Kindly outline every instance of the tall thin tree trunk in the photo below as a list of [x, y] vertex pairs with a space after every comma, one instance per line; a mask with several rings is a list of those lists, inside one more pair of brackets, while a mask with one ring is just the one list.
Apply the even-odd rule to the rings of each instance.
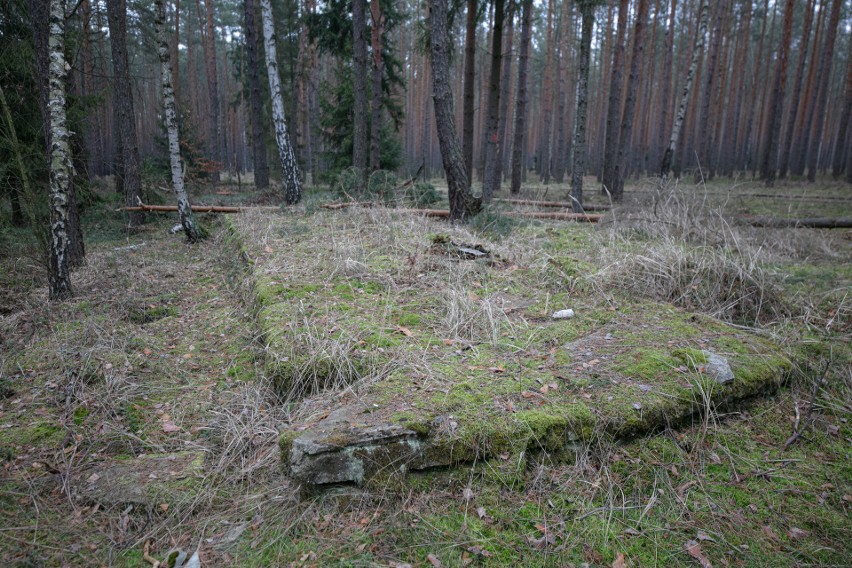
[[512, 57], [512, 50], [514, 30], [513, 23], [516, 3], [510, 0], [508, 7], [507, 21], [502, 60], [501, 85], [498, 137], [500, 141], [497, 166], [498, 172], [497, 178], [502, 182], [507, 143], [507, 129], [509, 110], [509, 102], [511, 95]]
[[168, 140], [172, 180], [178, 204], [178, 212], [180, 223], [189, 242], [196, 242], [201, 238], [201, 234], [193, 219], [192, 211], [184, 185], [184, 170], [180, 152], [180, 144], [174, 90], [172, 84], [172, 71], [170, 59], [170, 53], [166, 33], [166, 17], [164, 0], [156, 0], [156, 15], [155, 23], [159, 58], [161, 65], [161, 80], [163, 103]]
[[65, 0], [51, 0], [49, 16], [49, 62], [48, 77], [49, 91], [47, 104], [49, 109], [51, 146], [50, 162], [50, 243], [48, 273], [49, 294], [50, 300], [62, 300], [70, 297], [72, 293], [68, 252], [69, 243], [68, 224], [68, 215], [69, 190], [73, 174], [73, 168], [69, 141], [70, 135], [67, 124], [65, 90], [66, 64], [64, 51], [65, 45]]
[[519, 193], [524, 166], [524, 151], [527, 109], [527, 70], [529, 62], [529, 52], [531, 36], [531, 27], [533, 7], [533, 0], [523, 0], [522, 11], [522, 23], [518, 72], [518, 80], [515, 112], [514, 119], [512, 156], [511, 193]]
[[[122, 160], [121, 169], [125, 206], [136, 206], [141, 199], [141, 180], [140, 163], [132, 89], [129, 68], [126, 37], [127, 14], [125, 0], [108, 0], [107, 7], [114, 76], [113, 86], [114, 98], [118, 120], [117, 128]], [[136, 227], [144, 222], [144, 212], [128, 212], [129, 227]]]
[[370, 170], [374, 171], [380, 169], [380, 147], [382, 127], [382, 101], [383, 97], [382, 82], [384, 68], [382, 52], [385, 17], [381, 8], [380, 0], [370, 0], [370, 9], [372, 21], [371, 37], [372, 57], [371, 80], [372, 80], [371, 107], [370, 159], [369, 157]]
[[175, 0], [175, 21], [174, 38], [172, 48], [172, 58], [173, 66], [175, 99], [178, 101], [180, 97], [180, 73], [179, 56], [180, 34], [180, 0]]
[[292, 144], [288, 133], [284, 108], [283, 95], [278, 68], [274, 22], [270, 0], [261, 0], [263, 30], [265, 41], [265, 54], [272, 106], [273, 120], [276, 142], [278, 147], [283, 179], [285, 203], [291, 205], [298, 203], [301, 198], [302, 190], [302, 183], [298, 166]]
[[674, 50], [675, 20], [677, 0], [670, 0], [670, 11], [668, 25], [666, 29], [665, 38], [662, 86], [660, 105], [660, 119], [657, 131], [656, 152], [661, 152], [665, 143], [665, 134], [667, 130], [669, 118], [670, 93], [671, 91], [673, 55]]
[[829, 89], [829, 80], [831, 71], [833, 54], [843, 0], [833, 0], [831, 12], [829, 19], [826, 39], [822, 53], [820, 57], [818, 75], [820, 82], [816, 104], [813, 131], [810, 135], [810, 143], [808, 147], [808, 158], [807, 162], [808, 170], [807, 180], [811, 182], [815, 181], [819, 156], [822, 140]]
[[483, 180], [483, 197], [488, 201], [500, 187], [500, 172], [498, 164], [502, 142], [499, 138], [500, 83], [502, 52], [503, 28], [505, 12], [504, 8], [505, 0], [494, 0], [495, 9], [492, 36], [491, 58], [486, 128], [485, 161]]
[[554, 53], [555, 49], [553, 43], [553, 28], [554, 0], [548, 0], [548, 5], [546, 25], [545, 56], [544, 82], [541, 103], [541, 135], [539, 141], [539, 172], [541, 181], [545, 184], [550, 183], [552, 163], [551, 146], [551, 139], [553, 95]]
[[602, 191], [604, 195], [613, 193], [617, 183], [615, 167], [619, 144], [618, 138], [621, 118], [623, 71], [627, 22], [629, 0], [619, 0], [613, 65], [610, 80], [608, 96], [603, 173], [603, 184]]
[[269, 169], [266, 152], [263, 103], [261, 98], [260, 65], [258, 50], [258, 37], [256, 25], [256, 9], [255, 0], [244, 0], [245, 35], [248, 70], [249, 102], [250, 106], [253, 168], [256, 188], [260, 190], [266, 189], [269, 184]]
[[430, 0], [428, 22], [432, 77], [432, 88], [435, 112], [435, 118], [443, 164], [447, 181], [451, 220], [462, 220], [477, 214], [481, 208], [482, 198], [471, 193], [466, 170], [454, 123], [453, 98], [450, 86], [449, 63], [450, 42], [447, 26], [447, 0]]
[[[810, 0], [805, 9], [801, 40], [799, 50], [799, 59], [788, 114], [787, 126], [780, 153], [779, 177], [784, 178], [787, 174], [790, 163], [790, 155], [793, 141], [798, 134], [796, 131], [797, 117], [801, 115], [800, 104], [803, 84], [805, 76], [805, 72], [808, 50], [810, 43], [810, 33], [813, 22], [815, 9], [817, 0]], [[817, 48], [815, 44], [814, 54]]]
[[692, 60], [690, 64], [677, 113], [675, 117], [669, 142], [664, 154], [660, 170], [660, 176], [661, 182], [665, 182], [672, 167], [672, 162], [686, 115], [687, 109], [694, 80], [704, 45], [707, 28], [707, 23], [709, 8], [709, 0], [701, 0], [702, 2], [699, 12], [699, 26], [695, 44], [693, 48]]
[[707, 71], [704, 78], [704, 86], [702, 98], [702, 106], [698, 121], [696, 134], [698, 138], [698, 145], [697, 154], [699, 161], [699, 166], [696, 170], [695, 177], [696, 182], [701, 181], [705, 175], [702, 170], [707, 166], [708, 150], [710, 143], [710, 131], [708, 127], [711, 113], [711, 104], [713, 97], [713, 85], [717, 74], [716, 70], [723, 31], [722, 29], [724, 14], [728, 0], [724, 0], [716, 6], [714, 21], [714, 28], [712, 32], [708, 52]]
[[464, 54], [464, 69], [462, 127], [462, 140], [464, 161], [469, 180], [473, 179], [474, 112], [475, 84], [475, 65], [476, 43], [478, 0], [467, 0], [466, 27]]
[[583, 179], [585, 171], [586, 151], [586, 132], [587, 116], [589, 63], [594, 22], [595, 6], [593, 0], [582, 0], [580, 4], [580, 11], [582, 19], [582, 27], [578, 66], [577, 85], [577, 97], [573, 146], [573, 159], [571, 179], [572, 210], [576, 213], [582, 213], [583, 187]]
[[[367, 91], [367, 51], [366, 28], [366, 0], [353, 0], [352, 5], [353, 31], [353, 80], [354, 102], [353, 155], [353, 165], [357, 170], [362, 184], [367, 171], [368, 159], [368, 134], [367, 130], [369, 114]], [[363, 191], [363, 184], [359, 189], [359, 193]]]
[[565, 112], [566, 114], [567, 77], [570, 68], [568, 64], [571, 46], [572, 15], [568, 2], [563, 1], [561, 17], [562, 22], [561, 31], [561, 44], [558, 68], [559, 76], [559, 81], [557, 109], [555, 119], [557, 127], [556, 138], [556, 147], [554, 163], [554, 177], [557, 183], [563, 183], [567, 157], [565, 150], [566, 138]]
[[763, 145], [760, 170], [762, 178], [768, 186], [773, 186], [775, 178], [778, 147], [778, 139], [781, 126], [782, 110], [787, 78], [787, 70], [795, 7], [796, 0], [786, 0], [781, 40], [778, 52], [778, 58], [768, 110], [768, 118], [769, 122]]
[[834, 179], [838, 179], [843, 174], [846, 167], [846, 147], [849, 143], [848, 136], [849, 131], [848, 127], [852, 113], [852, 41], [850, 41], [847, 57], [847, 65], [845, 81], [844, 101], [835, 141], [833, 164], [832, 165], [832, 175]]
[[618, 138], [619, 142], [615, 165], [615, 187], [612, 193], [613, 199], [619, 200], [623, 195], [629, 157], [631, 149], [631, 141], [637, 97], [637, 93], [644, 50], [644, 38], [649, 10], [649, 0], [638, 0], [638, 4], [634, 30], [634, 38], [626, 90], [627, 95], [621, 121], [621, 126]]

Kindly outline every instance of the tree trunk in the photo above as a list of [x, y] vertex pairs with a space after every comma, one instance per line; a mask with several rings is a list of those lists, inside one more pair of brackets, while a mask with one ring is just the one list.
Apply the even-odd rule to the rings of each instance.
[[498, 137], [500, 141], [500, 148], [498, 155], [497, 167], [498, 171], [497, 177], [502, 183], [506, 151], [507, 129], [509, 109], [509, 102], [511, 94], [512, 56], [512, 50], [514, 30], [513, 23], [516, 3], [512, 0], [508, 6], [507, 22], [502, 59], [501, 86]]
[[193, 219], [191, 208], [184, 185], [184, 170], [180, 153], [180, 141], [178, 129], [175, 97], [172, 82], [172, 71], [170, 59], [170, 53], [166, 33], [166, 17], [164, 0], [156, 0], [156, 18], [155, 22], [159, 60], [161, 64], [161, 82], [163, 103], [168, 140], [172, 180], [178, 204], [178, 211], [180, 223], [189, 242], [196, 242], [201, 238], [201, 234]]
[[[805, 9], [799, 58], [788, 114], [787, 126], [783, 144], [780, 152], [779, 177], [784, 178], [787, 174], [790, 163], [790, 154], [794, 139], [799, 135], [796, 130], [797, 118], [801, 113], [799, 109], [805, 72], [811, 28], [813, 23], [814, 11], [817, 0], [810, 0]], [[816, 45], [813, 52], [816, 52]]]
[[261, 96], [261, 88], [259, 67], [258, 38], [256, 23], [256, 9], [255, 0], [244, 0], [245, 34], [247, 60], [252, 149], [253, 165], [255, 185], [257, 189], [262, 190], [267, 188], [269, 184], [269, 169], [266, 152], [263, 103]]
[[372, 77], [371, 110], [370, 156], [369, 160], [370, 170], [375, 171], [380, 168], [380, 147], [382, 127], [382, 101], [383, 97], [382, 82], [384, 68], [382, 54], [385, 17], [381, 10], [380, 0], [370, 0], [370, 7], [372, 22], [371, 38], [372, 54], [372, 64], [371, 73]]
[[499, 110], [501, 89], [500, 88], [503, 30], [505, 12], [504, 8], [505, 0], [494, 0], [494, 21], [492, 33], [491, 61], [490, 70], [486, 129], [485, 164], [483, 176], [483, 198], [489, 200], [500, 187], [500, 173], [498, 164], [502, 142], [499, 138]]
[[546, 25], [545, 56], [544, 81], [541, 104], [541, 134], [539, 140], [539, 149], [537, 153], [539, 157], [539, 172], [541, 181], [546, 185], [550, 182], [551, 174], [551, 130], [553, 119], [552, 115], [554, 59], [553, 33], [552, 24], [554, 8], [554, 0], [548, 0], [548, 5]]
[[580, 9], [582, 20], [582, 26], [577, 79], [577, 98], [575, 118], [575, 126], [573, 138], [573, 160], [571, 176], [571, 186], [572, 208], [575, 213], [583, 213], [582, 199], [583, 201], [583, 181], [587, 149], [586, 132], [587, 119], [589, 63], [594, 22], [595, 6], [593, 0], [583, 0], [580, 5]]
[[677, 113], [675, 117], [669, 142], [664, 154], [660, 170], [661, 183], [665, 182], [672, 167], [672, 162], [686, 115], [688, 104], [700, 58], [704, 45], [707, 28], [707, 23], [709, 8], [709, 0], [702, 0], [699, 15], [699, 27], [695, 44], [693, 48], [692, 60], [690, 64]]
[[353, 33], [353, 83], [354, 105], [353, 152], [353, 166], [358, 170], [360, 183], [359, 193], [364, 190], [363, 181], [367, 172], [368, 158], [368, 135], [367, 131], [369, 110], [367, 92], [367, 52], [366, 29], [366, 0], [353, 0], [352, 5]]
[[180, 73], [179, 56], [180, 34], [180, 0], [175, 0], [175, 21], [174, 38], [172, 48], [173, 78], [175, 97], [176, 101], [180, 100]]
[[810, 143], [808, 147], [808, 172], [807, 179], [811, 182], [815, 181], [818, 160], [824, 127], [828, 94], [830, 89], [829, 80], [832, 64], [832, 59], [843, 0], [833, 0], [831, 13], [828, 24], [826, 41], [820, 58], [818, 74], [820, 81], [814, 119], [813, 131], [810, 136]]
[[466, 29], [464, 56], [464, 77], [462, 126], [463, 152], [464, 162], [469, 181], [473, 179], [474, 112], [475, 82], [475, 64], [478, 0], [467, 0]]
[[523, 0], [523, 6], [518, 73], [518, 81], [513, 131], [512, 165], [511, 180], [511, 193], [519, 194], [524, 165], [524, 151], [527, 111], [526, 106], [527, 84], [527, 70], [529, 62], [529, 52], [531, 36], [531, 27], [533, 7], [533, 0]]
[[698, 140], [697, 156], [699, 161], [695, 176], [696, 183], [704, 179], [703, 168], [710, 165], [705, 163], [710, 143], [710, 132], [708, 126], [710, 118], [710, 111], [713, 94], [713, 83], [716, 78], [716, 68], [721, 42], [724, 11], [729, 0], [724, 0], [721, 4], [717, 5], [714, 20], [714, 28], [712, 32], [708, 51], [707, 70], [704, 79], [704, 86], [702, 98], [701, 112], [699, 116], [696, 133]]
[[50, 120], [51, 151], [50, 156], [50, 244], [48, 274], [49, 294], [50, 300], [61, 300], [69, 298], [72, 292], [68, 254], [69, 241], [68, 226], [68, 215], [69, 190], [73, 174], [73, 169], [69, 140], [71, 135], [67, 125], [65, 89], [66, 65], [64, 52], [65, 44], [65, 0], [50, 0], [48, 48], [49, 52], [48, 85], [48, 105]]
[[629, 0], [619, 0], [613, 65], [610, 80], [606, 124], [602, 194], [612, 194], [616, 186], [616, 162], [619, 144], [618, 136], [622, 114], [621, 112], [623, 73], [623, 62], [625, 50], [625, 41]]
[[848, 127], [852, 110], [852, 41], [850, 41], [847, 57], [847, 67], [845, 81], [844, 101], [841, 114], [838, 130], [836, 136], [832, 169], [832, 175], [834, 179], [839, 179], [844, 172], [846, 167], [846, 147], [849, 143], [848, 136]]
[[769, 124], [764, 138], [761, 161], [761, 177], [769, 188], [774, 184], [778, 149], [778, 138], [780, 133], [783, 103], [787, 78], [787, 70], [795, 7], [796, 0], [786, 0], [781, 42], [779, 46], [778, 58], [771, 96], [768, 108], [768, 116]]
[[450, 41], [447, 26], [447, 0], [429, 0], [430, 11], [428, 22], [428, 28], [430, 35], [430, 46], [433, 97], [435, 112], [435, 118], [443, 164], [447, 180], [450, 209], [450, 218], [454, 220], [463, 220], [478, 213], [481, 208], [482, 198], [471, 193], [470, 186], [455, 128], [452, 92], [450, 87], [449, 64]]
[[291, 205], [298, 203], [301, 198], [302, 189], [300, 173], [291, 141], [288, 133], [284, 109], [283, 95], [278, 67], [273, 15], [270, 0], [261, 0], [263, 28], [265, 43], [265, 54], [272, 106], [273, 120], [276, 141], [278, 148], [283, 178], [285, 203]]
[[559, 78], [558, 99], [555, 119], [557, 127], [556, 138], [556, 147], [553, 172], [555, 181], [561, 184], [564, 180], [567, 158], [565, 146], [566, 146], [565, 120], [567, 87], [569, 68], [568, 62], [570, 57], [571, 43], [572, 14], [568, 2], [563, 1], [561, 17], [562, 24], [561, 29], [561, 44], [558, 68]]
[[[126, 35], [127, 13], [125, 0], [107, 0], [107, 7], [113, 67], [113, 95], [118, 121], [116, 128], [118, 135], [122, 161], [121, 168], [122, 183], [125, 205], [132, 206], [141, 200], [141, 187], [140, 164], [132, 90], [129, 68]], [[132, 212], [128, 214], [130, 227], [137, 227], [144, 222], [144, 213]]]
[[627, 84], [627, 96], [621, 119], [621, 125], [618, 137], [618, 149], [615, 164], [615, 185], [612, 195], [613, 199], [620, 200], [623, 195], [625, 178], [627, 173], [628, 161], [631, 149], [631, 142], [640, 72], [644, 50], [644, 38], [649, 9], [649, 0], [639, 0], [634, 30], [634, 38]]
[[658, 152], [662, 151], [665, 141], [665, 135], [668, 127], [671, 86], [675, 28], [675, 20], [677, 0], [671, 0], [669, 19], [665, 37], [662, 89], [660, 104], [660, 120], [658, 126], [655, 156], [659, 156]]
[[215, 30], [213, 24], [213, 13], [212, 0], [205, 0], [206, 15], [202, 13], [200, 0], [196, 0], [200, 30], [202, 34], [202, 45], [205, 63], [205, 69], [208, 91], [208, 101], [209, 105], [208, 112], [208, 152], [212, 161], [214, 170], [210, 172], [213, 183], [219, 182], [219, 170], [222, 166], [221, 130], [220, 123], [218, 81], [215, 42]]

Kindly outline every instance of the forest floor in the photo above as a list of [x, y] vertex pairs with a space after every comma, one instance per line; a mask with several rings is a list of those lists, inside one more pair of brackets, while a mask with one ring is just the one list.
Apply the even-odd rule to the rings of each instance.
[[[803, 216], [852, 216], [851, 192], [845, 184], [783, 182], [769, 192], [760, 184], [722, 181], [696, 187], [686, 181], [662, 195], [643, 187], [628, 188], [627, 201], [597, 225], [512, 221], [495, 208], [464, 228], [376, 209], [328, 212], [315, 207], [333, 196], [314, 192], [293, 212], [200, 217], [212, 238], [195, 246], [168, 232], [175, 220], [155, 216], [140, 232], [126, 233], [112, 195], [104, 193], [86, 215], [87, 265], [73, 271], [74, 299], [49, 305], [35, 247], [25, 233], [7, 235], [0, 258], [0, 560], [14, 566], [150, 565], [143, 552], [162, 560], [170, 550], [198, 551], [204, 566], [235, 565], [460, 566], [845, 565], [850, 554], [852, 491], [852, 296], [852, 233], [848, 230], [771, 230], [736, 226], [734, 215]], [[489, 350], [527, 342], [523, 356], [540, 344], [493, 299], [521, 298], [523, 286], [547, 292], [542, 304], [512, 307], [546, 314], [560, 307], [574, 307], [580, 337], [636, 320], [634, 314], [658, 310], [733, 323], [781, 348], [795, 366], [783, 388], [734, 407], [708, 406], [685, 424], [623, 442], [598, 437], [574, 452], [521, 452], [330, 491], [304, 492], [281, 468], [279, 433], [327, 411], [328, 401], [368, 391], [376, 377], [318, 385], [303, 390], [283, 388], [269, 364], [269, 332], [259, 327], [259, 281], [279, 285], [283, 274], [294, 280], [274, 291], [290, 305], [337, 302], [366, 310], [351, 317], [364, 327], [362, 341], [377, 353], [390, 352], [427, 329], [448, 340], [438, 346], [483, 359], [467, 370], [493, 377], [514, 371], [488, 361]], [[497, 253], [516, 288], [510, 290], [480, 262], [436, 260], [431, 251], [435, 234]], [[196, 192], [196, 203], [244, 204], [251, 197], [231, 186]], [[660, 347], [683, 340], [684, 329], [657, 330]], [[446, 292], [419, 284], [445, 269]], [[530, 187], [528, 196], [555, 199], [552, 189]], [[358, 367], [346, 353], [336, 354], [338, 367]], [[395, 292], [375, 294], [371, 281]], [[442, 302], [428, 302], [431, 289]]]

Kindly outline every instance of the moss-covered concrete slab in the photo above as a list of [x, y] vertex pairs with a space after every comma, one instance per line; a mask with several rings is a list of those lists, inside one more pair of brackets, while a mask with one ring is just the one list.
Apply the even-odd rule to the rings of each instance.
[[[267, 358], [267, 370], [290, 401], [300, 401], [281, 438], [282, 460], [293, 476], [309, 484], [361, 482], [383, 475], [540, 450], [556, 452], [590, 443], [598, 437], [627, 438], [683, 421], [704, 410], [753, 396], [779, 385], [792, 365], [779, 349], [761, 336], [703, 315], [688, 313], [669, 305], [613, 296], [585, 284], [582, 276], [596, 269], [587, 259], [577, 258], [573, 250], [587, 239], [574, 228], [531, 228], [515, 244], [484, 242], [484, 246], [506, 261], [496, 264], [435, 254], [434, 235], [445, 230], [449, 239], [478, 244], [480, 238], [461, 229], [384, 211], [316, 213], [310, 232], [291, 228], [287, 217], [240, 219], [237, 231], [249, 244], [257, 319]], [[572, 319], [554, 320], [550, 314], [566, 307], [576, 311]]]

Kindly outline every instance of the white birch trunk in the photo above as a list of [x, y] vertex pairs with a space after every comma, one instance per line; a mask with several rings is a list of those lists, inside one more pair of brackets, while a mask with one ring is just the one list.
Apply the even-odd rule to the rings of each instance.
[[65, 85], [67, 69], [64, 54], [65, 10], [65, 0], [51, 0], [50, 5], [48, 48], [49, 58], [48, 81], [48, 108], [50, 120], [51, 140], [50, 159], [50, 232], [49, 271], [49, 297], [54, 300], [61, 300], [70, 297], [71, 291], [68, 250], [70, 240], [68, 230], [69, 204], [69, 187], [74, 172], [69, 141], [70, 133], [67, 127]]
[[278, 68], [273, 16], [270, 0], [261, 0], [265, 55], [272, 102], [273, 123], [281, 164], [286, 204], [292, 205], [300, 201], [302, 192], [300, 175], [294, 151], [289, 136], [285, 117], [283, 95]]
[[682, 97], [673, 126], [669, 144], [665, 151], [660, 173], [661, 184], [665, 181], [671, 168], [674, 153], [685, 118], [690, 94], [699, 62], [701, 52], [704, 45], [708, 22], [709, 5], [708, 0], [702, 0], [699, 17], [699, 32], [693, 50], [692, 60], [687, 75], [686, 82], [683, 89]]
[[191, 208], [184, 185], [184, 175], [179, 143], [179, 134], [176, 115], [175, 95], [172, 80], [172, 71], [170, 59], [170, 49], [166, 38], [165, 19], [165, 9], [163, 0], [156, 0], [156, 19], [155, 23], [158, 51], [161, 67], [162, 92], [166, 125], [168, 136], [168, 141], [172, 179], [178, 203], [179, 220], [189, 241], [194, 242], [198, 241], [202, 235], [193, 220]]

